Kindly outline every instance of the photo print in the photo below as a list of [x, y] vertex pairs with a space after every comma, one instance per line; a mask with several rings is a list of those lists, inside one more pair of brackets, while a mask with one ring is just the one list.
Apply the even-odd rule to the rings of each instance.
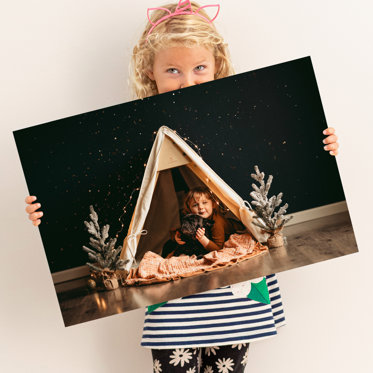
[[[168, 300], [252, 279], [258, 284], [263, 276], [357, 252], [357, 247], [335, 158], [323, 150], [323, 131], [327, 125], [311, 60], [307, 57], [187, 88], [62, 119], [15, 131], [14, 136], [30, 194], [36, 195], [44, 213], [39, 228], [65, 325], [69, 326], [142, 307], [152, 307]], [[257, 285], [257, 298], [266, 303], [266, 294]], [[206, 248], [202, 243], [205, 236], [211, 244]]]

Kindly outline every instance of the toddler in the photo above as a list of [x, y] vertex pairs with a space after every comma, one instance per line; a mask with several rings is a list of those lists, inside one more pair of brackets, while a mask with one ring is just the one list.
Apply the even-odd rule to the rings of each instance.
[[206, 227], [201, 227], [196, 230], [195, 240], [187, 244], [182, 239], [180, 229], [174, 233], [174, 240], [178, 244], [170, 254], [172, 244], [166, 244], [164, 250], [168, 257], [173, 255], [178, 256], [182, 254], [199, 256], [206, 254], [210, 251], [219, 250], [223, 248], [224, 242], [228, 239], [231, 234], [244, 229], [244, 226], [239, 222], [232, 219], [227, 219], [219, 212], [217, 199], [207, 187], [196, 187], [189, 191], [185, 198], [184, 204], [183, 215], [188, 217], [191, 214], [200, 216]]

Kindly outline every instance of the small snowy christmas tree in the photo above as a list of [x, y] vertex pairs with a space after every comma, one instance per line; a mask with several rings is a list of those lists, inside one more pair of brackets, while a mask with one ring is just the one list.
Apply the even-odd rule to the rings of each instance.
[[83, 246], [83, 250], [87, 252], [89, 258], [92, 262], [88, 262], [86, 263], [92, 270], [97, 272], [123, 270], [126, 262], [119, 257], [123, 246], [115, 247], [117, 240], [116, 238], [109, 238], [108, 242], [110, 225], [106, 224], [101, 229], [98, 222], [98, 216], [93, 207], [94, 206], [90, 206], [90, 216], [91, 222], [83, 221], [88, 231], [93, 237], [90, 237], [90, 245], [93, 249]]
[[[278, 247], [283, 245], [283, 239], [281, 231], [283, 227], [293, 216], [287, 217], [284, 216], [288, 207], [287, 203], [281, 207], [283, 193], [279, 193], [277, 196], [273, 196], [268, 199], [268, 193], [272, 183], [273, 177], [272, 175], [269, 176], [267, 182], [264, 181], [265, 176], [264, 172], [260, 172], [258, 166], [254, 166], [255, 174], [251, 174], [252, 178], [259, 183], [259, 187], [253, 183], [252, 186], [254, 190], [249, 194], [253, 199], [252, 204], [256, 213], [255, 220], [253, 224], [261, 228], [265, 232], [271, 234], [267, 242], [269, 247]], [[277, 212], [275, 208], [279, 208]]]

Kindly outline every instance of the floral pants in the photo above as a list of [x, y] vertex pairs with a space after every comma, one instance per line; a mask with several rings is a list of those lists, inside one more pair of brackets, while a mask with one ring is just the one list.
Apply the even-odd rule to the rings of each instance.
[[249, 344], [244, 344], [195, 348], [158, 349], [152, 349], [153, 363], [153, 373], [243, 373], [247, 364]]

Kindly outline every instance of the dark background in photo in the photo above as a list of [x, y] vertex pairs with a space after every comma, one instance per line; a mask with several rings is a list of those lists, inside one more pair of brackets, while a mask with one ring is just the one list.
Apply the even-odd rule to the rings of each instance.
[[[145, 166], [158, 128], [165, 125], [177, 131], [180, 136], [188, 139], [200, 149], [200, 153], [206, 163], [244, 199], [252, 201], [249, 195], [253, 181], [250, 176], [256, 164], [267, 175], [275, 176], [269, 195], [284, 192], [283, 200], [289, 203], [288, 213], [300, 211], [344, 200], [344, 195], [335, 159], [322, 149], [323, 131], [327, 126], [311, 60], [307, 57], [292, 61], [140, 100], [134, 101], [15, 131], [14, 135], [30, 194], [38, 197], [44, 213], [40, 230], [51, 273], [86, 264], [87, 254], [81, 250], [90, 240], [82, 221], [88, 220], [89, 205], [93, 205], [98, 213], [100, 224], [110, 224], [110, 236], [114, 236], [121, 228], [119, 218], [134, 188], [140, 187]], [[117, 241], [121, 244], [126, 234], [138, 195], [136, 191], [122, 220], [124, 225]]]

